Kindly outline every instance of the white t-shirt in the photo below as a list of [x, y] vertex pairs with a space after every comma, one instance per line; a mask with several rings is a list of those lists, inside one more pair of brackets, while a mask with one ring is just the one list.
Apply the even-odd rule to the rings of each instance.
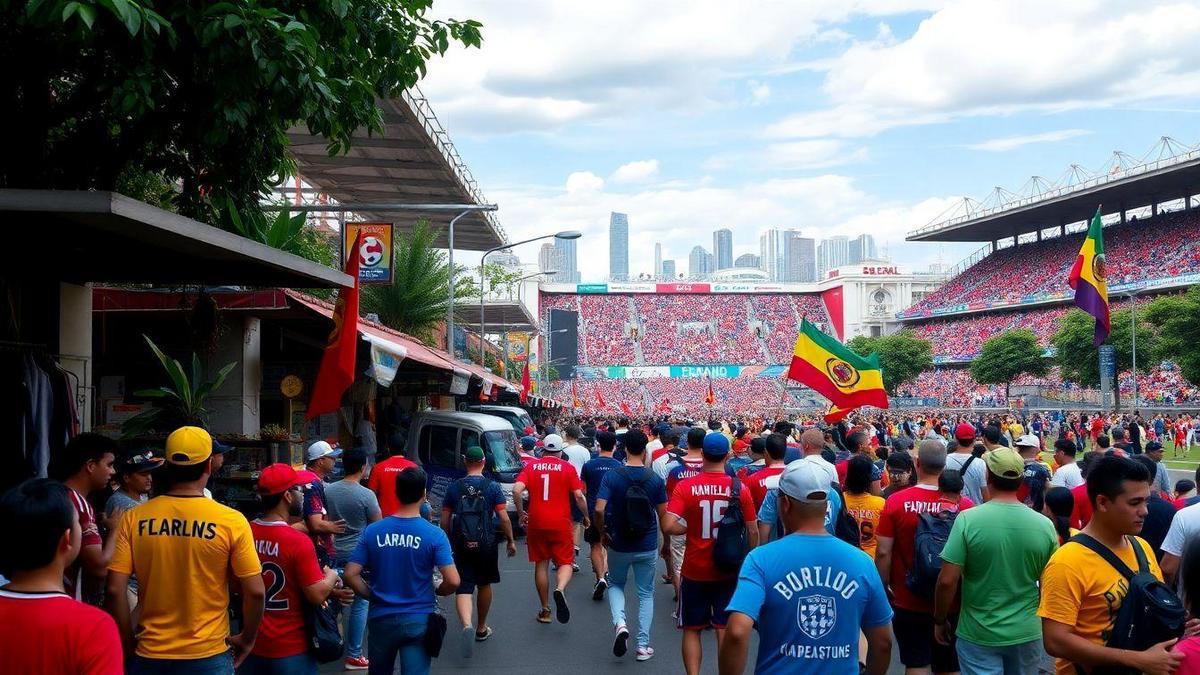
[[651, 453], [654, 451], [663, 447], [663, 444], [660, 439], [656, 439], [649, 441], [646, 446], [646, 452]]
[[1196, 504], [1184, 508], [1175, 513], [1168, 532], [1162, 544], [1161, 549], [1164, 553], [1168, 553], [1181, 558], [1189, 542], [1194, 538], [1200, 535], [1200, 504]]
[[1084, 483], [1080, 468], [1077, 463], [1073, 462], [1069, 464], [1059, 467], [1054, 473], [1051, 480], [1051, 485], [1065, 487], [1072, 489]]
[[581, 475], [582, 469], [584, 464], [591, 459], [591, 454], [587, 449], [578, 444], [572, 444], [564, 447], [562, 452], [563, 456], [576, 470]]
[[[968, 497], [976, 504], [983, 504], [982, 491], [986, 484], [986, 472], [985, 463], [982, 458], [976, 458], [967, 469], [966, 474], [962, 476], [964, 483], [963, 494]], [[961, 472], [963, 467], [972, 455], [968, 453], [951, 452], [947, 454], [945, 468], [957, 470]]]

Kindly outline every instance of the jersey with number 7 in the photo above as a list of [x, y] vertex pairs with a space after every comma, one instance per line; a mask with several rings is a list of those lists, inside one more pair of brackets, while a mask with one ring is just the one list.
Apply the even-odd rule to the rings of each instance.
[[576, 469], [569, 462], [557, 457], [546, 456], [528, 463], [517, 477], [516, 481], [524, 484], [528, 493], [529, 530], [568, 529], [572, 526], [571, 507], [573, 491], [584, 489]]
[[[700, 581], [716, 581], [737, 577], [737, 572], [727, 573], [717, 570], [713, 562], [712, 547], [717, 535], [718, 526], [729, 506], [733, 479], [726, 474], [706, 472], [679, 482], [672, 493], [666, 511], [687, 522], [686, 549], [681, 572], [685, 578]], [[744, 482], [741, 483], [739, 496], [743, 517], [749, 529], [755, 527], [756, 516], [753, 500]]]

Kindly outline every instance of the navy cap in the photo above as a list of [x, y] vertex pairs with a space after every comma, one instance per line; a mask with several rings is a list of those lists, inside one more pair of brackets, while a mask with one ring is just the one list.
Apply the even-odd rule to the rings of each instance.
[[1151, 441], [1146, 444], [1145, 449], [1146, 453], [1158, 451], [1163, 449], [1163, 445], [1156, 441]]
[[536, 437], [530, 436], [525, 436], [520, 439], [520, 442], [523, 449], [528, 450], [532, 450], [536, 447], [537, 441]]
[[715, 457], [723, 457], [727, 455], [730, 450], [730, 446], [728, 438], [720, 432], [714, 432], [706, 435], [703, 442], [703, 453]]

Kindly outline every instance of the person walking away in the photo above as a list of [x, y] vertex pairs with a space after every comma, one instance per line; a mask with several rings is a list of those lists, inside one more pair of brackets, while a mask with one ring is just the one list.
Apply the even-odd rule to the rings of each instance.
[[964, 487], [964, 492], [974, 503], [981, 504], [987, 500], [987, 473], [982, 460], [975, 456], [973, 452], [976, 440], [976, 429], [974, 425], [963, 421], [955, 427], [952, 451], [947, 455], [946, 470], [958, 470], [963, 477]]
[[306, 472], [301, 475], [307, 478], [303, 511], [304, 522], [315, 543], [330, 560], [336, 553], [333, 541], [334, 535], [345, 533], [346, 523], [329, 517], [327, 497], [325, 491], [325, 479], [334, 469], [336, 459], [342, 455], [342, 449], [334, 448], [327, 441], [316, 441], [306, 451]]
[[[855, 431], [849, 435], [847, 441], [850, 447], [855, 453], [866, 457], [871, 460], [874, 467], [870, 490], [872, 494], [878, 495], [882, 494], [883, 468], [874, 464], [875, 453], [870, 443], [871, 436], [865, 432]], [[836, 472], [839, 485], [844, 485], [845, 475], [849, 457], [846, 461], [839, 461], [836, 465]]]
[[400, 503], [395, 491], [396, 487], [396, 476], [406, 469], [416, 467], [415, 463], [400, 454], [400, 448], [389, 443], [389, 449], [393, 451], [392, 455], [382, 461], [378, 462], [372, 467], [368, 479], [367, 486], [376, 496], [382, 514], [391, 514], [400, 509]]
[[1047, 490], [1042, 513], [1050, 520], [1055, 530], [1058, 540], [1058, 545], [1061, 546], [1079, 531], [1071, 526], [1071, 516], [1074, 506], [1074, 501], [1071, 491], [1064, 487], [1056, 486]]
[[[183, 675], [233, 672], [253, 649], [264, 609], [265, 587], [250, 525], [241, 513], [202, 496], [213, 466], [211, 436], [200, 427], [184, 426], [172, 432], [166, 440], [164, 465], [158, 472], [161, 494], [122, 515], [108, 577], [107, 602], [131, 659], [127, 666], [127, 675]], [[242, 613], [241, 632], [230, 636], [229, 610], [231, 586], [240, 592]], [[127, 596], [129, 577], [137, 574], [139, 618], [136, 635], [131, 622]]]
[[64, 583], [65, 592], [76, 600], [98, 605], [108, 566], [112, 558], [116, 539], [113, 534], [115, 518], [108, 521], [108, 539], [102, 537], [99, 522], [87, 498], [91, 493], [106, 488], [115, 472], [114, 465], [118, 450], [115, 441], [99, 434], [87, 432], [72, 438], [51, 465], [51, 476], [60, 480], [68, 488], [71, 501], [78, 514], [81, 531], [81, 547], [78, 555], [68, 566]]
[[[1165, 495], [1152, 487], [1149, 497], [1145, 504], [1147, 511], [1143, 521], [1140, 537], [1149, 544], [1154, 551], [1157, 559], [1161, 562], [1163, 556], [1162, 547], [1177, 512], [1174, 506]], [[1158, 465], [1144, 453], [1132, 458], [1137, 461], [1153, 476]]]
[[635, 430], [625, 434], [626, 465], [604, 473], [593, 507], [595, 528], [603, 533], [602, 543], [608, 549], [609, 579], [608, 602], [614, 628], [614, 655], [620, 657], [626, 653], [629, 634], [625, 610], [625, 585], [632, 570], [638, 598], [638, 624], [636, 661], [646, 661], [653, 657], [654, 651], [649, 642], [654, 608], [654, 580], [658, 531], [665, 517], [667, 498], [664, 481], [645, 464], [648, 457], [645, 437]]
[[[937, 514], [950, 505], [942, 499], [937, 482], [946, 465], [946, 451], [943, 442], [933, 439], [925, 439], [920, 443], [915, 464], [917, 484], [891, 495], [886, 501], [876, 531], [876, 547], [875, 564], [885, 587], [890, 588], [895, 614], [893, 625], [900, 660], [909, 675], [959, 672], [959, 664], [953, 646], [942, 645], [933, 638], [933, 598], [916, 594], [908, 587], [907, 578], [914, 567], [918, 523], [922, 514]], [[968, 497], [961, 497], [958, 507], [962, 512], [974, 505]]]
[[[141, 453], [123, 458], [117, 465], [116, 480], [118, 487], [106, 502], [105, 515], [107, 521], [116, 523], [121, 513], [146, 501], [152, 489], [152, 472], [163, 464], [162, 458], [156, 457], [148, 450]], [[129, 605], [136, 625], [137, 591], [137, 577], [131, 575], [127, 592]], [[110, 530], [110, 540], [115, 541]]]
[[850, 459], [847, 470], [846, 485], [844, 497], [847, 510], [855, 519], [859, 527], [861, 549], [874, 559], [876, 551], [875, 531], [886, 500], [869, 492], [872, 472], [870, 460], [859, 455]]
[[1051, 479], [1051, 486], [1058, 486], [1073, 489], [1085, 483], [1079, 466], [1076, 461], [1077, 448], [1075, 443], [1068, 439], [1061, 438], [1055, 441], [1053, 458], [1057, 468], [1054, 472]]
[[[703, 469], [703, 446], [707, 433], [704, 429], [694, 427], [688, 430], [686, 438], [686, 453], [669, 464], [665, 478], [666, 494], [670, 498], [676, 485], [682, 480], [699, 475]], [[671, 536], [664, 529], [664, 558], [667, 562], [667, 572], [674, 586], [674, 594], [677, 602], [680, 594], [681, 570], [686, 551], [687, 537], [682, 535]]]
[[[609, 432], [598, 432], [595, 437], [599, 450], [599, 456], [586, 461], [581, 472], [581, 477], [586, 489], [585, 493], [589, 514], [594, 512], [595, 501], [602, 481], [607, 472], [621, 466], [620, 462], [613, 458], [613, 454], [617, 441], [617, 436]], [[592, 596], [594, 601], [602, 600], [609, 584], [606, 578], [608, 569], [605, 546], [601, 543], [602, 532], [593, 518], [591, 525], [584, 533], [584, 539], [590, 546], [590, 559], [595, 579]], [[628, 431], [622, 438], [627, 442], [630, 437]], [[643, 438], [641, 431], [631, 430]]]
[[[371, 599], [368, 614], [368, 674], [373, 675], [393, 675], [398, 659], [401, 675], [429, 675], [432, 658], [424, 645], [431, 615], [437, 611], [436, 596], [453, 594], [461, 581], [454, 563], [450, 543], [444, 532], [421, 516], [421, 508], [426, 496], [426, 474], [420, 467], [411, 467], [395, 474], [395, 493], [401, 504], [397, 511], [367, 526], [345, 569], [345, 581], [359, 596]], [[441, 573], [441, 583], [435, 588], [433, 584], [434, 567]], [[364, 578], [364, 571], [369, 575], [370, 584]]]
[[593, 457], [588, 449], [579, 443], [579, 440], [582, 436], [582, 431], [578, 426], [572, 425], [564, 427], [563, 434], [563, 442], [562, 457], [572, 464], [581, 476], [583, 467]]
[[746, 480], [759, 471], [767, 466], [766, 438], [759, 436], [755, 436], [750, 442], [748, 446], [748, 451], [751, 461], [736, 472], [739, 479]]
[[[330, 519], [346, 523], [344, 531], [334, 535], [334, 546], [333, 567], [341, 578], [351, 553], [355, 550], [363, 532], [368, 525], [381, 519], [382, 513], [376, 494], [361, 484], [370, 456], [363, 448], [354, 448], [345, 452], [342, 458], [345, 475], [341, 480], [325, 486], [326, 506]], [[353, 596], [345, 629], [345, 642], [346, 652], [343, 667], [347, 670], [366, 670], [370, 664], [363, 654], [363, 644], [370, 602], [364, 597]]]
[[[289, 464], [277, 463], [264, 468], [258, 478], [257, 491], [263, 506], [263, 515], [250, 523], [255, 545], [262, 566], [264, 583], [270, 591], [254, 648], [237, 671], [238, 675], [316, 675], [318, 663], [309, 650], [305, 621], [306, 606], [322, 606], [330, 596], [339, 581], [338, 574], [332, 567], [320, 567], [311, 539], [289, 525], [289, 519], [301, 517], [304, 497], [301, 489], [305, 482]], [[348, 601], [354, 593], [348, 589], [339, 589], [339, 595]]]
[[[1185, 563], [1180, 575], [1181, 595], [1186, 605], [1189, 616], [1200, 616], [1200, 539], [1194, 539], [1188, 542], [1184, 558]], [[1172, 648], [1173, 652], [1182, 656], [1182, 660], [1174, 675], [1200, 675], [1200, 636], [1190, 636], [1181, 640]]]
[[69, 489], [59, 482], [43, 478], [34, 478], [17, 485], [0, 496], [0, 521], [6, 523], [6, 534], [19, 544], [0, 549], [0, 567], [10, 578], [8, 583], [0, 587], [0, 672], [48, 675], [120, 675], [123, 671], [122, 646], [114, 620], [98, 608], [79, 602], [66, 595], [64, 585], [65, 570], [78, 554], [81, 546], [82, 531]]
[[1040, 447], [1040, 441], [1030, 433], [1017, 438], [1014, 443], [1016, 450], [1023, 459], [1025, 464], [1023, 480], [1018, 492], [1018, 498], [1036, 512], [1041, 512], [1044, 500], [1044, 494], [1052, 478], [1050, 471], [1038, 458]]
[[1196, 495], [1197, 490], [1195, 481], [1188, 479], [1181, 479], [1176, 481], [1173, 495], [1174, 499], [1173, 503], [1177, 510], [1181, 510], [1192, 503], [1196, 503], [1193, 499]]
[[[440, 520], [441, 527], [450, 540], [455, 564], [461, 578], [456, 591], [456, 608], [461, 624], [461, 652], [466, 659], [472, 656], [474, 642], [485, 642], [495, 632], [487, 622], [493, 598], [493, 585], [499, 582], [497, 529], [505, 539], [508, 558], [516, 555], [512, 526], [507, 513], [505, 496], [499, 485], [484, 476], [485, 454], [480, 446], [467, 447], [464, 459], [467, 475], [448, 486], [443, 502]], [[477, 591], [477, 621], [472, 623], [472, 595]]]
[[679, 434], [670, 425], [661, 425], [660, 438], [663, 444], [661, 449], [654, 451], [651, 466], [655, 473], [665, 482], [671, 463], [682, 456], [677, 446], [679, 441]]
[[1155, 441], [1151, 441], [1145, 444], [1144, 454], [1154, 462], [1155, 466], [1155, 472], [1153, 473], [1152, 490], [1159, 493], [1165, 497], [1171, 496], [1171, 484], [1168, 469], [1163, 463], [1164, 453], [1164, 446], [1159, 442]]
[[[834, 488], [827, 497], [828, 511], [826, 521], [826, 529], [834, 535], [836, 519], [842, 508], [842, 498], [838, 488], [840, 481], [837, 468], [825, 461], [821, 454], [821, 445], [818, 439], [816, 430], [808, 430], [802, 436], [802, 454], [796, 461], [804, 461], [812, 464], [825, 473]], [[781, 538], [785, 533], [782, 522], [778, 517], [778, 475], [765, 480], [767, 491], [757, 515], [760, 544], [775, 538]], [[872, 463], [872, 489], [876, 486], [880, 469]], [[866, 453], [858, 453], [852, 456], [861, 456], [871, 461]], [[844, 462], [839, 465], [843, 472], [848, 464]], [[852, 440], [856, 434], [851, 434]]]
[[[1015, 451], [1004, 448], [985, 454], [989, 501], [959, 514], [941, 553], [942, 565], [937, 584], [933, 615], [935, 639], [942, 645], [949, 646], [952, 633], [957, 636], [956, 650], [962, 675], [1023, 675], [1037, 672], [1043, 654], [1041, 624], [1037, 614], [1040, 574], [1058, 545], [1053, 525], [1038, 512], [1027, 508], [1016, 496], [1025, 471], [1025, 460]], [[949, 617], [960, 582], [962, 603], [956, 628], [950, 625]]]
[[786, 439], [783, 435], [773, 433], [764, 440], [766, 453], [766, 459], [764, 467], [747, 477], [740, 477], [745, 483], [745, 488], [750, 492], [756, 511], [761, 507], [769, 488], [767, 482], [771, 482], [771, 487], [776, 486], [778, 477], [782, 474], [786, 466], [783, 460], [787, 449]]
[[[1165, 640], [1144, 651], [1109, 648], [1106, 643], [1129, 588], [1126, 577], [1091, 547], [1103, 547], [1132, 570], [1138, 570], [1142, 558], [1150, 574], [1159, 579], [1163, 577], [1149, 545], [1138, 536], [1145, 516], [1151, 478], [1145, 467], [1130, 458], [1110, 456], [1101, 459], [1090, 470], [1086, 480], [1093, 511], [1091, 519], [1081, 533], [1065, 544], [1052, 556], [1042, 575], [1039, 615], [1042, 619], [1045, 649], [1052, 656], [1057, 657], [1057, 674], [1064, 675], [1078, 673], [1077, 668], [1120, 667], [1156, 675], [1171, 675], [1184, 657], [1168, 650], [1177, 640]], [[1141, 557], [1135, 551], [1134, 546], [1141, 548]]]
[[[538, 623], [549, 623], [551, 619], [549, 603], [549, 565], [552, 560], [557, 567], [555, 589], [553, 595], [556, 608], [555, 616], [560, 623], [568, 623], [571, 613], [565, 597], [565, 591], [572, 577], [575, 556], [571, 504], [583, 511], [582, 519], [584, 526], [590, 526], [590, 518], [586, 513], [586, 500], [583, 494], [583, 485], [573, 466], [560, 457], [561, 441], [557, 443], [545, 443], [543, 456], [525, 467], [517, 477], [513, 489], [514, 504], [522, 525], [525, 529], [529, 561], [535, 564], [535, 586], [540, 602], [537, 618]], [[525, 503], [525, 489], [529, 497], [528, 512]], [[558, 438], [552, 434], [547, 440]]]
[[[542, 439], [543, 454], [550, 453], [570, 463], [578, 476], [581, 472], [582, 466], [588, 460], [578, 456], [576, 460], [581, 460], [578, 465], [573, 462], [563, 452], [566, 446], [566, 441], [560, 436], [551, 431]], [[583, 540], [583, 535], [586, 527], [583, 523], [584, 514], [576, 504], [570, 503], [570, 509], [572, 524], [572, 541], [573, 553], [572, 572], [579, 572], [578, 562], [573, 559], [578, 556]]]
[[[728, 605], [729, 620], [719, 655], [721, 675], [739, 675], [745, 671], [750, 634], [757, 624], [760, 641], [754, 670], [761, 675], [792, 674], [860, 673], [860, 660], [865, 661], [867, 674], [882, 675], [887, 672], [890, 660], [892, 611], [880, 578], [869, 559], [852, 546], [828, 534], [824, 526], [828, 495], [833, 489], [824, 472], [809, 462], [792, 462], [779, 479], [780, 513], [788, 535], [751, 551], [741, 569], [734, 594]], [[859, 654], [859, 631], [866, 634], [867, 654]]]
[[[698, 675], [702, 661], [701, 631], [711, 627], [716, 631], [718, 658], [728, 615], [726, 609], [737, 582], [737, 571], [718, 569], [714, 559], [714, 542], [731, 500], [737, 499], [749, 548], [753, 549], [759, 542], [752, 499], [740, 482], [726, 473], [725, 460], [729, 450], [728, 438], [718, 433], [705, 435], [702, 444], [703, 472], [678, 483], [669, 497], [667, 511], [662, 526], [665, 535], [686, 536], [686, 547], [681, 569], [677, 611], [677, 626], [684, 630], [681, 653], [687, 675]], [[736, 484], [738, 491], [737, 495], [732, 494]]]

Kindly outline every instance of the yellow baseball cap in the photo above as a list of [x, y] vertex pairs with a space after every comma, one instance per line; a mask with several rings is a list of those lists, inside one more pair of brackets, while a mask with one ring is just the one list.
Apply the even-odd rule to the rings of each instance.
[[1010, 479], [1021, 478], [1024, 474], [1025, 461], [1015, 450], [1005, 447], [999, 447], [987, 452], [983, 456], [986, 465], [993, 475]]
[[213, 451], [213, 442], [209, 433], [200, 427], [190, 426], [185, 426], [177, 429], [168, 436], [166, 443], [166, 461], [172, 464], [184, 466], [189, 466], [198, 464], [209, 459]]

